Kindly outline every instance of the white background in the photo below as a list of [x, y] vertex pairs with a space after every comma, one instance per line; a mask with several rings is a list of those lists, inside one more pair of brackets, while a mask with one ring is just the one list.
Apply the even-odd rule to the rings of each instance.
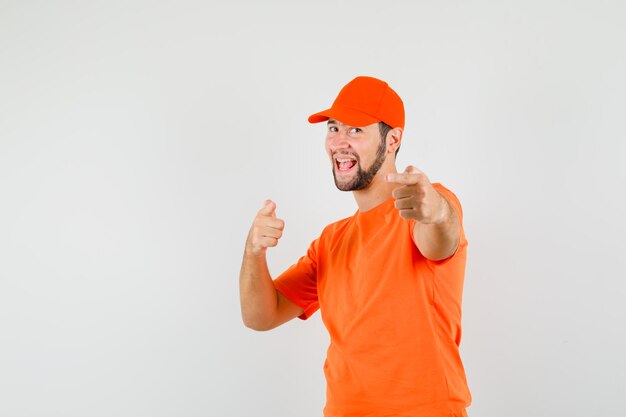
[[329, 106], [340, 88], [357, 74], [385, 78], [405, 100], [407, 124], [398, 166], [415, 165], [456, 192], [463, 205], [469, 246], [465, 291], [462, 354], [474, 400], [470, 416], [612, 416], [624, 414], [623, 396], [626, 391], [625, 271], [626, 109], [626, 5], [623, 1], [323, 1], [309, 2], [109, 1], [0, 1], [0, 416], [35, 416], [321, 416], [325, 392], [322, 368], [328, 339], [318, 313], [308, 321], [295, 320], [272, 332], [256, 333], [241, 325], [238, 293], [238, 275], [243, 245], [251, 220], [266, 198], [274, 199], [287, 226], [279, 247], [269, 253], [270, 270], [276, 275], [296, 260], [326, 224], [356, 211], [352, 196], [335, 190], [323, 146], [324, 126], [307, 124], [306, 116]]

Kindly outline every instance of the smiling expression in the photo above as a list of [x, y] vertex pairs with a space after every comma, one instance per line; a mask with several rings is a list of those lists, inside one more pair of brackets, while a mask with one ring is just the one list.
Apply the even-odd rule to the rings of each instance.
[[338, 189], [344, 191], [355, 191], [367, 188], [385, 160], [386, 156], [386, 141], [381, 138], [378, 123], [362, 127], [356, 127], [345, 125], [331, 118], [328, 122], [328, 129], [326, 139], [326, 150], [333, 165], [332, 171], [335, 183]]

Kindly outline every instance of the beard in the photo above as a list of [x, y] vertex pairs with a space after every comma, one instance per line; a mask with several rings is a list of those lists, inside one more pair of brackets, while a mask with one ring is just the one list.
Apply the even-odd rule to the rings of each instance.
[[349, 181], [340, 183], [337, 178], [335, 164], [333, 160], [333, 167], [332, 171], [335, 184], [338, 189], [342, 191], [353, 191], [362, 190], [368, 187], [374, 177], [380, 169], [385, 160], [386, 154], [386, 141], [383, 139], [377, 149], [375, 159], [371, 165], [366, 171], [362, 169], [359, 156], [355, 154], [349, 154], [356, 158], [356, 168], [357, 168], [355, 177]]

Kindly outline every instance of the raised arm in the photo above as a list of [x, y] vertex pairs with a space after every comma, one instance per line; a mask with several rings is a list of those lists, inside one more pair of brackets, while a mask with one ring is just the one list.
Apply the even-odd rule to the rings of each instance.
[[272, 329], [302, 314], [303, 310], [285, 297], [276, 290], [267, 266], [266, 257], [266, 248], [276, 246], [282, 234], [284, 227], [284, 221], [277, 218], [275, 213], [276, 207], [275, 203], [268, 200], [263, 208], [257, 213], [247, 239], [240, 274], [240, 297], [242, 317], [245, 326], [260, 331]]
[[414, 242], [424, 257], [436, 261], [448, 258], [455, 252], [459, 244], [460, 219], [449, 203], [433, 186], [425, 174], [414, 167], [408, 166], [404, 173], [388, 174], [386, 181], [400, 185], [393, 192], [393, 196], [396, 200], [395, 206], [403, 218], [416, 220], [413, 236]]

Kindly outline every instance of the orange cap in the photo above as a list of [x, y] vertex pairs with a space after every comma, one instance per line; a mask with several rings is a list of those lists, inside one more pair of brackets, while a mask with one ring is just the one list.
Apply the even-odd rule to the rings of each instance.
[[403, 102], [396, 92], [384, 81], [372, 77], [358, 76], [343, 87], [330, 108], [309, 116], [308, 121], [312, 123], [322, 122], [331, 118], [346, 124], [357, 127], [364, 126], [383, 121], [393, 128], [397, 127], [404, 128], [405, 119]]

